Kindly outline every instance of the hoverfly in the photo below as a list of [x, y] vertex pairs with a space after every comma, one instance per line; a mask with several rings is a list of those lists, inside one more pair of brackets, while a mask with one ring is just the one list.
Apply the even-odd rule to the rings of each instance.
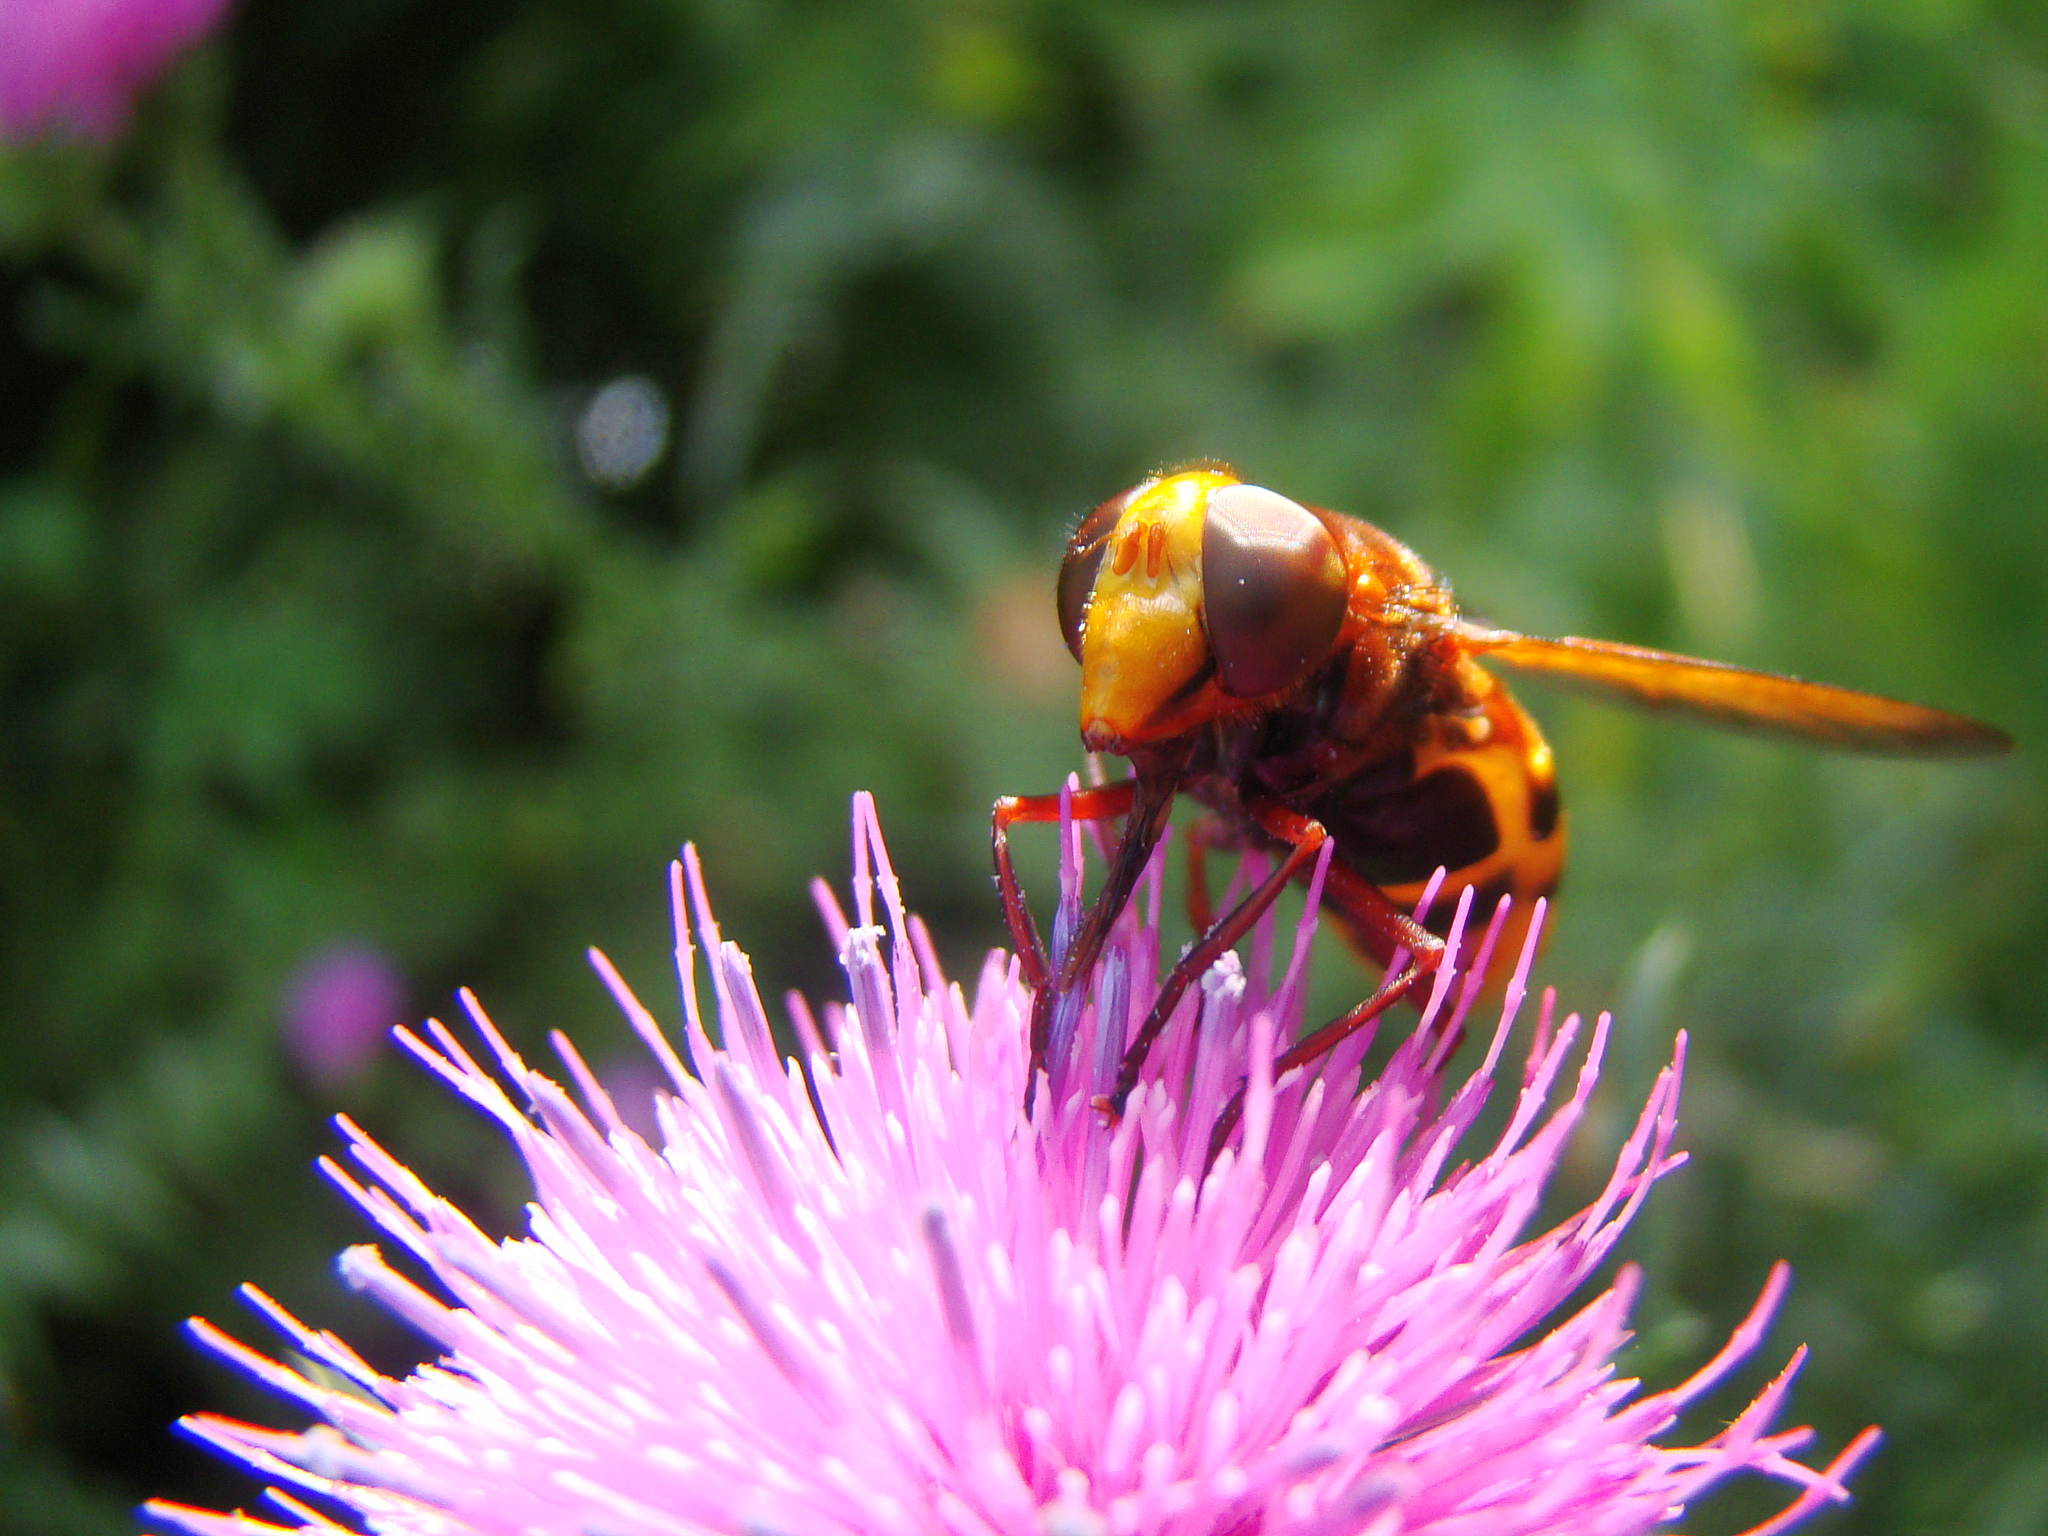
[[[1321, 898], [1348, 937], [1383, 965], [1409, 957], [1364, 1003], [1289, 1047], [1274, 1072], [1313, 1061], [1434, 973], [1444, 959], [1447, 917], [1467, 887], [1478, 905], [1510, 895], [1521, 918], [1558, 883], [1567, 841], [1549, 745], [1513, 696], [1479, 661], [1535, 672], [1638, 707], [1837, 749], [1904, 756], [1976, 756], [2010, 749], [2004, 732], [1956, 714], [1805, 681], [1613, 642], [1531, 638], [1461, 617], [1447, 584], [1404, 545], [1365, 521], [1301, 504], [1211, 465], [1149, 478], [1096, 506], [1069, 539], [1056, 584], [1058, 623], [1082, 670], [1080, 728], [1087, 749], [1126, 756], [1133, 776], [1072, 795], [1075, 819], [1128, 818], [1102, 888], [1053, 973], [1016, 879], [1007, 842], [1011, 825], [1059, 818], [1059, 796], [1004, 797], [993, 809], [993, 852], [1005, 913], [1034, 998], [1030, 1084], [1044, 1062], [1052, 1001], [1088, 973], [1159, 841], [1176, 794], [1189, 794], [1213, 814], [1200, 841], [1272, 851], [1273, 870], [1230, 911], [1211, 921], [1198, 877], [1190, 882], [1198, 937], [1174, 967], [1124, 1056], [1115, 1088], [1097, 1107], [1118, 1117], [1156, 1038], [1189, 985], [1251, 928], [1289, 882], [1306, 876], [1326, 840], [1335, 844]], [[1439, 867], [1448, 872], [1429, 927], [1408, 916]]]

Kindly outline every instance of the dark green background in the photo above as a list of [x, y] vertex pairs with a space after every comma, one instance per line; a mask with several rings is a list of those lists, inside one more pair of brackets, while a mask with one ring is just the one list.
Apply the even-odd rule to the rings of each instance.
[[[1831, 1450], [1871, 1419], [1891, 1432], [1833, 1531], [2021, 1536], [2048, 1528], [2048, 889], [2040, 742], [2048, 737], [2048, 13], [2030, 0], [1115, 5], [1039, 0], [781, 6], [758, 0], [255, 0], [150, 98], [123, 144], [0, 152], [0, 1530], [119, 1533], [146, 1493], [234, 1503], [248, 1487], [166, 1433], [186, 1408], [280, 1414], [190, 1350], [176, 1321], [201, 1310], [248, 1334], [229, 1293], [249, 1277], [396, 1367], [416, 1345], [342, 1295], [329, 1256], [364, 1233], [308, 1169], [344, 1108], [502, 1228], [522, 1193], [491, 1139], [392, 1055], [345, 1089], [306, 1086], [279, 1049], [280, 996], [309, 953], [354, 938], [394, 956], [422, 1013], [471, 983], [520, 1042], [562, 1024], [600, 1061], [628, 1043], [580, 956], [595, 941], [665, 1004], [663, 861], [691, 836], [767, 988], [832, 984], [802, 882], [843, 871], [848, 793], [874, 789], [911, 892], [959, 965], [1002, 934], [986, 877], [986, 807], [1075, 767], [1071, 666], [1054, 639], [1048, 582], [1063, 530], [1092, 501], [1176, 458], [1229, 457], [1266, 484], [1385, 523], [1500, 623], [1673, 646], [1947, 704], [2011, 729], [2016, 757], [1967, 767], [1852, 761], [1723, 738], [1529, 692], [1557, 744], [1576, 855], [1544, 971], [1573, 1003], [1621, 1014], [1611, 1089], [1561, 1198], [1581, 1194], [1680, 1025], [1695, 1041], [1683, 1137], [1696, 1159], [1654, 1199], [1632, 1242], [1652, 1270], [1630, 1368], [1666, 1384], [1709, 1351], [1781, 1254], [1798, 1278], [1759, 1375], [1802, 1338], [1815, 1353], [1792, 1406]], [[658, 380], [675, 410], [675, 446], [639, 489], [611, 495], [581, 477], [567, 434], [592, 389], [628, 371]], [[1688, 1522], [1725, 1531], [1768, 1506], [1737, 1491]], [[1329, 999], [1363, 984], [1335, 953], [1320, 966]]]

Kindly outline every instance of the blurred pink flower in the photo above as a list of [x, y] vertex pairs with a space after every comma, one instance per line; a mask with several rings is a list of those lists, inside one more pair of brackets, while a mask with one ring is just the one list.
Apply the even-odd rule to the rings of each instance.
[[352, 1078], [365, 1068], [401, 1020], [406, 995], [403, 981], [389, 961], [378, 951], [362, 946], [344, 946], [321, 952], [304, 963], [288, 985], [285, 1003], [284, 1036], [289, 1054], [312, 1081], [327, 1086]]
[[25, 140], [50, 131], [102, 139], [114, 138], [126, 123], [133, 98], [183, 50], [219, 24], [229, 0], [0, 0], [0, 139]]
[[[1676, 1416], [1754, 1346], [1786, 1280], [1781, 1267], [1728, 1345], [1688, 1382], [1647, 1396], [1613, 1372], [1637, 1278], [1631, 1267], [1564, 1318], [1553, 1316], [1599, 1268], [1654, 1180], [1670, 1168], [1679, 1061], [1661, 1073], [1594, 1204], [1534, 1237], [1522, 1233], [1593, 1088], [1608, 1027], [1603, 1016], [1570, 1078], [1579, 1020], [1554, 1025], [1546, 993], [1499, 1139], [1452, 1163], [1490, 1091], [1530, 958], [1527, 950], [1481, 1067], [1446, 1099], [1435, 1068], [1473, 998], [1443, 996], [1374, 1083], [1352, 1092], [1365, 1043], [1355, 1040], [1317, 1073], [1270, 1080], [1274, 1041], [1297, 1025], [1306, 923], [1278, 987], [1267, 986], [1272, 930], [1214, 969], [1184, 1006], [1119, 1127], [1090, 1110], [1158, 973], [1156, 864], [1147, 923], [1132, 904], [1071, 1026], [1033, 1123], [1020, 1118], [1029, 998], [1013, 959], [990, 955], [971, 1001], [943, 980], [921, 923], [907, 917], [866, 799], [856, 804], [855, 923], [820, 894], [849, 981], [850, 1005], [789, 1006], [807, 1064], [780, 1059], [745, 958], [714, 926], [692, 854], [672, 877], [689, 1068], [602, 956], [592, 958], [668, 1078], [658, 1146], [631, 1131], [566, 1039], [554, 1039], [581, 1101], [521, 1060], [468, 998], [488, 1067], [437, 1022], [407, 1047], [511, 1138], [536, 1185], [526, 1236], [495, 1243], [352, 1124], [342, 1123], [359, 1176], [329, 1167], [338, 1184], [443, 1293], [430, 1295], [365, 1245], [343, 1255], [342, 1274], [433, 1340], [439, 1361], [393, 1380], [250, 1289], [300, 1365], [283, 1366], [197, 1322], [202, 1340], [315, 1415], [301, 1434], [199, 1415], [188, 1432], [257, 1470], [284, 1525], [157, 1504], [152, 1515], [197, 1536], [295, 1530], [635, 1536], [699, 1533], [1360, 1533], [1642, 1533], [1676, 1517], [1716, 1480], [1747, 1470], [1797, 1490], [1771, 1531], [1844, 1494], [1841, 1479], [1876, 1439], [1868, 1430], [1820, 1471], [1789, 1459], [1808, 1431], [1771, 1431], [1793, 1367], [1701, 1445], [1662, 1446]], [[1205, 1172], [1213, 1117], [1249, 1068], [1242, 1126]], [[687, 909], [702, 935], [723, 1047], [706, 1036]], [[1080, 838], [1065, 831], [1067, 916], [1074, 910]]]

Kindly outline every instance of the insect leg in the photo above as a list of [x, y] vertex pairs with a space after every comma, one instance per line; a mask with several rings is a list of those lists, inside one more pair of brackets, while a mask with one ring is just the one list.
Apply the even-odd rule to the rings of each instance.
[[1233, 910], [1213, 925], [1185, 952], [1163, 982], [1150, 1012], [1123, 1056], [1114, 1091], [1096, 1104], [1114, 1118], [1120, 1117], [1152, 1047], [1187, 988], [1262, 917], [1288, 883], [1310, 864], [1328, 836], [1321, 823], [1302, 817], [1299, 835], [1289, 853], [1258, 887], [1241, 900]]
[[[1320, 1059], [1436, 972], [1445, 955], [1445, 942], [1394, 905], [1379, 888], [1333, 860], [1324, 879], [1323, 900], [1343, 914], [1370, 952], [1384, 964], [1391, 964], [1396, 953], [1405, 950], [1411, 957], [1398, 975], [1389, 975], [1372, 995], [1352, 1009], [1298, 1041], [1274, 1061], [1273, 1077]], [[1256, 822], [1271, 835], [1283, 838], [1320, 824], [1274, 803], [1248, 806]], [[1246, 1089], [1240, 1084], [1220, 1113], [1212, 1133], [1207, 1159], [1212, 1164], [1239, 1119]]]
[[[1009, 829], [1013, 824], [1052, 823], [1061, 819], [1061, 796], [1057, 793], [1026, 796], [1004, 796], [995, 802], [992, 815], [992, 845], [996, 877], [1006, 921], [1027, 982], [1035, 988], [1043, 989], [1050, 978], [1050, 964], [1014, 870], [1008, 839]], [[1105, 819], [1128, 814], [1134, 798], [1135, 782], [1128, 780], [1073, 792], [1069, 802], [1069, 814], [1078, 821]]]
[[994, 805], [992, 836], [998, 882], [1008, 922], [1028, 981], [1034, 986], [1024, 1107], [1027, 1119], [1032, 1112], [1037, 1078], [1043, 1067], [1049, 1043], [1053, 1007], [1093, 965], [1113, 923], [1125, 906], [1165, 828], [1177, 781], [1171, 776], [1143, 777], [1077, 792], [1068, 797], [1071, 816], [1092, 821], [1133, 812], [1112, 860], [1103, 888], [1073, 937], [1054, 977], [1017, 881], [1008, 848], [1008, 826], [1014, 822], [1055, 822], [1060, 816], [1060, 796], [1006, 797]]

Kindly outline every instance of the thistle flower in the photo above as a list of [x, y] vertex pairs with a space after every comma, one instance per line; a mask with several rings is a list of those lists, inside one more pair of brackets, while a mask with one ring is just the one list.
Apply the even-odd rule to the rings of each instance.
[[45, 132], [65, 131], [103, 140], [115, 137], [127, 121], [133, 98], [179, 54], [218, 24], [229, 0], [7, 0], [0, 4], [0, 139], [28, 139]]
[[[688, 1533], [1428, 1533], [1647, 1532], [1736, 1471], [1783, 1479], [1794, 1491], [1772, 1532], [1832, 1499], [1876, 1435], [1867, 1430], [1822, 1470], [1789, 1459], [1809, 1432], [1771, 1430], [1799, 1357], [1722, 1431], [1693, 1447], [1661, 1445], [1679, 1413], [1753, 1348], [1786, 1281], [1782, 1266], [1723, 1350], [1678, 1387], [1642, 1396], [1612, 1369], [1638, 1279], [1631, 1268], [1566, 1314], [1658, 1177], [1669, 1170], [1682, 1049], [1660, 1075], [1592, 1205], [1533, 1237], [1524, 1229], [1595, 1084], [1609, 1022], [1556, 1021], [1546, 992], [1498, 1140], [1458, 1164], [1452, 1156], [1492, 1091], [1531, 961], [1527, 945], [1479, 1068], [1449, 1092], [1439, 1070], [1474, 998], [1440, 982], [1425, 1020], [1376, 1079], [1354, 1092], [1366, 1043], [1355, 1038], [1316, 1071], [1271, 1079], [1275, 1043], [1298, 1026], [1308, 918], [1276, 987], [1266, 984], [1278, 936], [1269, 923], [1188, 997], [1118, 1126], [1092, 1111], [1158, 975], [1158, 864], [1077, 1004], [1062, 1011], [1034, 1121], [1021, 1118], [1029, 999], [1014, 958], [991, 954], [971, 1000], [943, 979], [923, 926], [905, 913], [869, 801], [856, 800], [854, 922], [821, 885], [818, 897], [848, 977], [849, 1004], [788, 1005], [805, 1063], [780, 1058], [744, 954], [718, 935], [693, 853], [671, 874], [688, 1064], [602, 955], [592, 960], [667, 1076], [657, 1145], [635, 1134], [566, 1038], [554, 1037], [576, 1094], [529, 1067], [465, 994], [482, 1059], [437, 1021], [399, 1038], [427, 1067], [504, 1129], [535, 1182], [526, 1236], [494, 1243], [353, 1124], [341, 1122], [357, 1172], [328, 1171], [439, 1292], [422, 1289], [368, 1245], [343, 1254], [341, 1273], [431, 1339], [439, 1360], [394, 1380], [252, 1289], [247, 1298], [283, 1335], [294, 1365], [280, 1364], [197, 1322], [199, 1339], [315, 1416], [302, 1433], [195, 1416], [186, 1430], [270, 1480], [269, 1504], [287, 1523], [152, 1504], [150, 1514], [194, 1536], [297, 1530], [655, 1536]], [[1066, 826], [1059, 932], [1079, 914], [1081, 836]], [[1211, 1165], [1211, 1125], [1243, 1077], [1242, 1123]], [[721, 1033], [713, 1045], [695, 980], [701, 940]]]

